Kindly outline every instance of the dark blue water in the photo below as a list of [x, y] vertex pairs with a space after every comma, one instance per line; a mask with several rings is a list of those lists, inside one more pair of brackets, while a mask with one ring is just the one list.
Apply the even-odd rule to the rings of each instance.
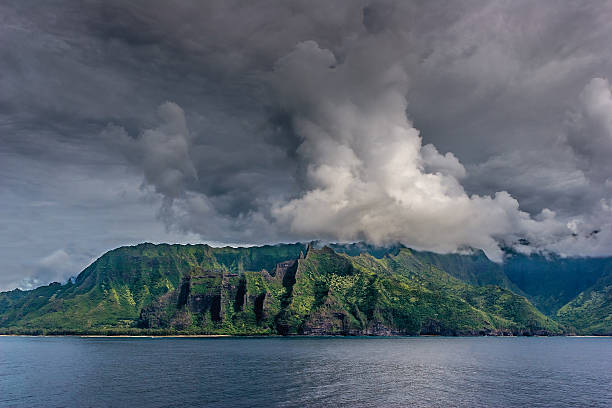
[[225, 406], [241, 407], [262, 406], [345, 406], [349, 407], [396, 406], [448, 407], [453, 406], [612, 407], [612, 338], [606, 338], [298, 338], [240, 339], [146, 338], [0, 337], [0, 406], [19, 407], [124, 407]]

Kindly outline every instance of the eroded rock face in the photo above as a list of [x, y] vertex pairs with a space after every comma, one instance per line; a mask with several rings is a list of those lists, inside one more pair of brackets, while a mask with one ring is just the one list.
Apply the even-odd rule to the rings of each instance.
[[297, 261], [295, 260], [288, 260], [290, 261], [285, 261], [277, 264], [275, 270], [275, 277], [281, 281], [284, 279], [288, 271], [289, 271], [296, 266]]
[[[330, 248], [314, 249], [310, 246], [304, 256], [276, 263], [271, 275], [265, 269], [257, 271], [244, 271], [241, 266], [235, 267], [236, 273], [220, 270], [195, 269], [183, 278], [176, 289], [141, 310], [138, 325], [144, 328], [166, 328], [213, 333], [305, 335], [360, 335], [383, 336], [412, 335], [546, 335], [551, 333], [538, 326], [518, 325], [507, 328], [495, 327], [493, 323], [502, 320], [497, 317], [484, 318], [485, 312], [475, 313], [469, 301], [479, 306], [502, 297], [506, 303], [513, 299], [507, 291], [490, 289], [474, 290], [445, 276], [442, 272], [420, 264], [405, 251], [379, 261], [367, 256], [354, 258], [336, 253]], [[469, 293], [464, 302], [444, 295], [447, 288], [437, 293], [435, 285], [456, 285], [459, 294]], [[524, 300], [518, 299], [513, 305], [538, 316], [525, 309]]]
[[241, 279], [236, 289], [236, 294], [234, 300], [233, 308], [235, 313], [243, 311], [248, 301], [246, 282], [246, 279]]
[[148, 329], [153, 328], [163, 328], [168, 326], [167, 319], [162, 307], [161, 308], [157, 301], [141, 310], [137, 324], [137, 327], [142, 328]]
[[174, 303], [178, 301], [178, 291], [173, 291], [165, 294], [158, 299], [142, 309], [140, 312], [139, 318], [137, 322], [137, 327], [142, 328], [164, 328], [171, 327], [171, 320], [166, 312], [166, 308], [169, 303]]
[[178, 330], [184, 330], [191, 326], [192, 322], [191, 314], [186, 310], [179, 310], [173, 317], [170, 321], [169, 326], [177, 329]]
[[[316, 248], [299, 244], [244, 248], [214, 248], [203, 245], [192, 246], [143, 244], [110, 251], [84, 270], [77, 279], [65, 285], [53, 284], [30, 291], [15, 291], [0, 293], [0, 326], [11, 332], [43, 326], [60, 330], [77, 330], [124, 329], [134, 321], [142, 328], [159, 328], [197, 333], [234, 334], [393, 335], [397, 334], [476, 335], [535, 335], [560, 334], [567, 329], [540, 313], [527, 299], [508, 288], [498, 267], [493, 271], [483, 269], [482, 258], [459, 255], [446, 256], [421, 253], [400, 247], [390, 250], [345, 247], [346, 252], [339, 252], [330, 247]], [[581, 311], [585, 303], [576, 301], [556, 317], [570, 323], [582, 321], [576, 332], [602, 334], [610, 332], [605, 319], [612, 285], [605, 279], [582, 299], [599, 299], [597, 310]]]
[[256, 296], [253, 303], [253, 308], [255, 313], [256, 319], [258, 322], [263, 320], [266, 317], [265, 312], [265, 300], [269, 297], [267, 293], [263, 293]]
[[186, 304], [190, 312], [195, 315], [200, 314], [210, 318], [211, 322], [222, 322], [225, 318], [229, 308], [240, 311], [244, 303], [245, 295], [245, 288], [243, 283], [238, 279], [239, 275], [234, 273], [228, 273], [224, 271], [208, 271], [199, 275], [184, 279], [190, 288]]
[[226, 283], [219, 286], [218, 282], [224, 283], [223, 271], [203, 271], [199, 270], [182, 278], [179, 287], [174, 291], [169, 293], [150, 305], [142, 309], [138, 322], [138, 326], [144, 328], [174, 328], [178, 330], [184, 330], [193, 324], [192, 315], [207, 314], [211, 321], [219, 322], [223, 319], [224, 310], [222, 303], [224, 291], [231, 290], [232, 286]]
[[351, 325], [349, 316], [342, 312], [337, 312], [327, 310], [314, 314], [306, 323], [305, 323], [302, 334], [309, 335], [347, 335], [351, 334]]
[[[253, 313], [257, 323], [270, 316], [270, 309], [271, 296], [269, 292], [265, 292], [252, 294], [248, 292], [246, 276], [235, 273], [229, 273], [225, 271], [197, 270], [182, 279], [178, 288], [141, 310], [138, 322], [138, 327], [145, 328], [173, 328], [179, 330], [184, 330], [194, 325], [194, 320], [204, 322], [209, 321], [215, 324], [222, 324], [228, 315], [235, 316], [245, 312]], [[277, 267], [283, 273], [296, 261], [289, 261]], [[273, 278], [266, 273], [268, 280]]]

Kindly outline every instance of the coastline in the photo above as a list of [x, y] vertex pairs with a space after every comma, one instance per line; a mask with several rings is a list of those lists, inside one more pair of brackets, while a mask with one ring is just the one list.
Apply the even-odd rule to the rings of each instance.
[[208, 335], [204, 334], [188, 335], [113, 335], [91, 334], [44, 334], [39, 335], [27, 334], [0, 334], [0, 337], [69, 337], [92, 338], [216, 338], [239, 337], [274, 337], [272, 336], [241, 336], [222, 334], [212, 334]]
[[548, 336], [542, 335], [530, 335], [532, 336], [516, 335], [499, 336], [461, 335], [454, 336], [450, 335], [436, 335], [428, 334], [411, 336], [407, 335], [378, 336], [366, 335], [361, 336], [343, 335], [290, 335], [286, 336], [278, 335], [242, 335], [220, 334], [186, 334], [164, 335], [122, 335], [85, 334], [0, 334], [0, 337], [69, 337], [92, 338], [261, 338], [359, 338], [428, 338], [433, 337], [456, 338], [475, 338], [479, 337], [488, 338], [519, 338], [526, 337], [549, 338], [559, 337], [576, 338], [612, 338], [612, 335], [552, 335]]

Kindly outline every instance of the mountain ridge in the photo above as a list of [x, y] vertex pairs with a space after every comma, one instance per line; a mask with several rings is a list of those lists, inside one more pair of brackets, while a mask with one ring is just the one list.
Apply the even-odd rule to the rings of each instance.
[[[104, 254], [79, 274], [75, 280], [63, 285], [55, 283], [28, 291], [0, 292], [0, 331], [7, 333], [46, 332], [118, 333], [123, 332], [250, 334], [351, 334], [355, 335], [432, 334], [466, 335], [489, 334], [606, 334], [610, 332], [610, 298], [609, 259], [553, 261], [547, 265], [543, 259], [517, 255], [515, 260], [502, 265], [492, 262], [482, 253], [443, 255], [409, 249], [402, 246], [375, 247], [364, 244], [332, 244], [321, 248], [301, 243], [242, 248], [216, 248], [204, 244], [190, 245], [146, 243], [114, 249]], [[554, 262], [558, 262], [576, 294], [562, 285], [554, 286]], [[551, 302], [551, 295], [541, 287], [551, 286], [565, 303]], [[532, 284], [535, 278], [545, 283], [535, 291]], [[539, 304], [546, 314], [535, 308]]]

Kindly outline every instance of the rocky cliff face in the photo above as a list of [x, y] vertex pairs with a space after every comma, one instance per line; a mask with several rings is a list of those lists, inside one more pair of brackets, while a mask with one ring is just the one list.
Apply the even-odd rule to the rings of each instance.
[[[157, 333], [357, 335], [410, 335], [427, 334], [460, 335], [556, 334], [563, 330], [558, 323], [543, 315], [524, 297], [516, 293], [506, 279], [501, 279], [499, 268], [488, 272], [486, 261], [478, 254], [469, 257], [434, 255], [416, 252], [399, 246], [388, 250], [361, 251], [363, 248], [344, 246], [344, 254], [327, 247], [317, 249], [310, 245], [297, 244], [244, 248], [214, 248], [204, 245], [163, 245], [143, 244], [110, 251], [82, 272], [75, 281], [65, 285], [53, 284], [32, 291], [0, 293], [0, 331], [15, 333], [44, 329], [52, 332], [73, 333], [108, 331], [137, 333], [139, 329]], [[609, 311], [609, 282], [601, 279], [600, 284], [563, 311], [563, 318], [572, 322], [581, 319], [602, 332], [608, 329], [599, 325], [598, 316]], [[445, 269], [456, 268], [452, 274]]]
[[240, 313], [249, 308], [257, 315], [263, 315], [263, 304], [265, 297], [265, 293], [255, 295], [247, 293], [245, 276], [220, 270], [205, 270], [198, 268], [183, 277], [179, 286], [176, 290], [165, 295], [155, 302], [141, 310], [137, 325], [142, 328], [177, 328], [181, 330], [185, 329], [196, 323], [201, 325], [208, 323], [213, 325], [223, 323], [230, 316]]
[[[502, 289], [484, 300], [482, 294], [471, 291], [471, 287], [449, 276], [440, 270], [427, 269], [412, 258], [409, 251], [399, 252], [379, 260], [369, 255], [354, 257], [337, 253], [328, 247], [318, 250], [309, 247], [305, 256], [278, 262], [270, 274], [265, 269], [257, 272], [230, 273], [224, 269], [212, 270], [197, 268], [182, 278], [179, 286], [140, 311], [138, 326], [142, 328], [165, 328], [210, 332], [301, 334], [310, 335], [412, 335], [419, 334], [464, 335], [549, 334], [560, 332], [557, 325], [540, 314], [523, 298]], [[525, 314], [515, 321], [511, 316], [492, 312], [497, 297], [508, 298], [515, 310], [520, 304]], [[464, 293], [463, 299], [457, 293]]]

